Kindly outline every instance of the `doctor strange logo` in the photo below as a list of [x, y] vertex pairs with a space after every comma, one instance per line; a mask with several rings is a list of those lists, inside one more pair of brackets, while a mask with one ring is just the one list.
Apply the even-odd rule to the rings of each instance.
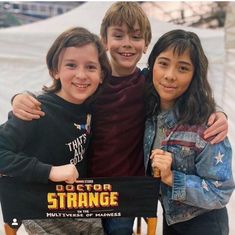
[[111, 208], [118, 207], [119, 192], [112, 191], [112, 184], [94, 184], [92, 180], [86, 181], [79, 180], [74, 184], [68, 184], [64, 185], [60, 184], [56, 185], [56, 192], [50, 192], [47, 194], [48, 208], [50, 210], [64, 210], [83, 209], [106, 208]]

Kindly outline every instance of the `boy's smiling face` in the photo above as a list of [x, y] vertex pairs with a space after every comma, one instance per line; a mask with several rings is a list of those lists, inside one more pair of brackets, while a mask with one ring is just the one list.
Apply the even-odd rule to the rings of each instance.
[[129, 29], [127, 25], [123, 23], [122, 25], [114, 25], [109, 27], [107, 31], [107, 39], [104, 43], [105, 47], [109, 52], [111, 57], [112, 75], [117, 76], [126, 76], [131, 74], [135, 71], [137, 63], [141, 58], [142, 54], [146, 52], [147, 48], [145, 41], [139, 27], [137, 22], [131, 31]]

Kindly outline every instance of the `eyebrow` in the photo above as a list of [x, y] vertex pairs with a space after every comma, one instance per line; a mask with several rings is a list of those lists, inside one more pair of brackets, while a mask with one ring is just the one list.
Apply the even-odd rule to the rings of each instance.
[[136, 33], [142, 34], [142, 31], [139, 29], [135, 29], [131, 32]]
[[[179, 61], [180, 64], [184, 64], [189, 66], [193, 66], [192, 63], [184, 61]], [[169, 61], [170, 61], [170, 59], [166, 57], [161, 56], [163, 57], [158, 57], [158, 59], [163, 59]]]
[[121, 27], [116, 26], [117, 27], [110, 28], [114, 31], [123, 31]]

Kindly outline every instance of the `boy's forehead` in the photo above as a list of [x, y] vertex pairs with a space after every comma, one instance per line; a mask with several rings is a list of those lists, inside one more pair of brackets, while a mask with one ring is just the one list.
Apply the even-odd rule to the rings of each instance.
[[113, 30], [128, 31], [128, 32], [132, 31], [130, 32], [136, 31], [134, 32], [138, 31], [141, 31], [141, 29], [138, 23], [139, 22], [135, 22], [135, 24], [131, 25], [130, 25], [125, 22], [120, 22], [122, 23], [118, 23], [110, 25], [109, 28]]

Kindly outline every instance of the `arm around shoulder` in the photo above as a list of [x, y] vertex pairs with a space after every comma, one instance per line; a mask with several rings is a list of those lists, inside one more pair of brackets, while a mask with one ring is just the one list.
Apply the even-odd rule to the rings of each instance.
[[45, 115], [45, 114], [41, 109], [41, 103], [37, 100], [36, 96], [32, 95], [32, 93], [27, 93], [21, 93], [14, 96], [12, 101], [13, 113], [19, 118], [23, 120], [30, 121], [34, 119], [39, 119], [40, 117]]

